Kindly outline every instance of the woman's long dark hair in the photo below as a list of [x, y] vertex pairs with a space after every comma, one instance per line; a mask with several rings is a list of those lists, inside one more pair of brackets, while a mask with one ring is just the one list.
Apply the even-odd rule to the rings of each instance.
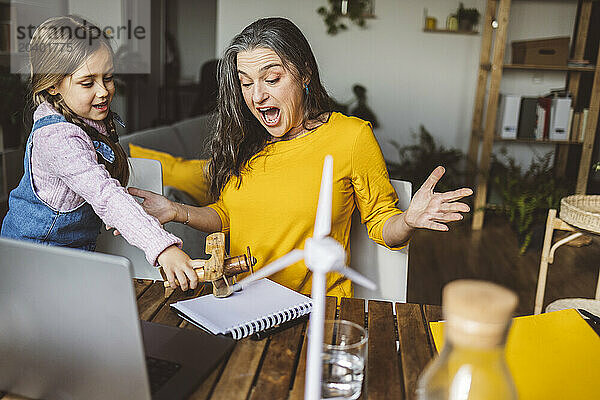
[[318, 120], [327, 112], [331, 110], [331, 100], [321, 82], [315, 58], [307, 40], [298, 27], [285, 18], [266, 18], [255, 21], [234, 38], [226, 50], [219, 64], [219, 94], [218, 98], [216, 131], [210, 143], [211, 159], [209, 165], [210, 193], [216, 200], [231, 177], [240, 177], [243, 169], [249, 160], [266, 146], [269, 136], [268, 132], [246, 106], [241, 89], [237, 69], [237, 53], [258, 48], [267, 48], [275, 52], [281, 59], [286, 69], [295, 75], [299, 86], [305, 78], [308, 82], [308, 95], [303, 89], [303, 124], [306, 129], [308, 122]]

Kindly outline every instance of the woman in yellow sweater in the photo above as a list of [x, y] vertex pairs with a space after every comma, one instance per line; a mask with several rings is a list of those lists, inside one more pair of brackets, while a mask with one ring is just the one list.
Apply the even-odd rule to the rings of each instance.
[[[194, 207], [171, 202], [160, 196], [133, 189], [132, 194], [144, 197], [143, 207], [162, 222], [177, 221], [206, 232], [222, 231], [230, 235], [230, 254], [242, 254], [249, 245], [258, 259], [258, 269], [296, 248], [303, 248], [306, 238], [312, 235], [324, 156], [331, 154], [334, 160], [332, 229], [331, 236], [344, 245], [348, 253], [351, 216], [357, 206], [372, 240], [393, 249], [403, 247], [415, 228], [447, 230], [445, 223], [462, 219], [461, 212], [469, 212], [469, 206], [456, 200], [473, 193], [469, 188], [445, 193], [433, 193], [434, 186], [444, 173], [442, 166], [436, 169], [415, 195], [407, 211], [396, 209], [397, 196], [390, 183], [382, 154], [369, 123], [331, 111], [331, 101], [321, 83], [316, 61], [309, 44], [299, 29], [289, 20], [281, 18], [267, 18], [254, 22], [237, 35], [226, 50], [219, 67], [220, 82], [217, 125], [211, 144], [211, 158], [209, 165], [210, 190], [216, 202], [205, 207]], [[270, 277], [275, 281], [304, 293], [310, 293], [311, 276], [303, 260]], [[351, 282], [334, 273], [328, 276], [328, 296], [352, 296]]]

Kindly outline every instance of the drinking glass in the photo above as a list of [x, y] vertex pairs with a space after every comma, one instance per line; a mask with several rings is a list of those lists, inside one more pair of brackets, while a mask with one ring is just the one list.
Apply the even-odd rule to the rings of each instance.
[[344, 320], [326, 320], [324, 327], [324, 340], [322, 360], [323, 364], [322, 377], [322, 399], [356, 399], [360, 396], [362, 387], [367, 354], [367, 333], [364, 328], [352, 322]]

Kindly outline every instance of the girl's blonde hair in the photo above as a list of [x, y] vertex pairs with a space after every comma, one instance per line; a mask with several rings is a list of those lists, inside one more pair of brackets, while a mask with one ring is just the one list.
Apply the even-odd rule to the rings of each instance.
[[115, 157], [114, 163], [106, 163], [102, 157], [98, 157], [99, 162], [103, 163], [112, 177], [118, 180], [125, 187], [129, 177], [129, 171], [126, 154], [118, 142], [118, 138], [111, 111], [103, 121], [110, 137], [101, 134], [95, 129], [87, 124], [69, 108], [60, 94], [51, 95], [48, 89], [54, 86], [58, 86], [62, 80], [76, 71], [92, 54], [103, 46], [114, 56], [111, 46], [98, 27], [77, 16], [63, 16], [51, 18], [43, 22], [34, 32], [30, 45], [30, 80], [32, 103], [36, 107], [46, 101], [55, 109], [64, 116], [67, 121], [80, 127], [88, 134], [91, 139], [103, 142], [113, 150]]

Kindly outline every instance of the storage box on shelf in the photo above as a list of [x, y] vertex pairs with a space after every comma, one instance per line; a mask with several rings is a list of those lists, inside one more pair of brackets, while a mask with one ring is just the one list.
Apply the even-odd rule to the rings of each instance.
[[567, 66], [570, 37], [559, 37], [557, 38], [537, 39], [512, 42], [512, 64], [537, 65], [544, 65]]

